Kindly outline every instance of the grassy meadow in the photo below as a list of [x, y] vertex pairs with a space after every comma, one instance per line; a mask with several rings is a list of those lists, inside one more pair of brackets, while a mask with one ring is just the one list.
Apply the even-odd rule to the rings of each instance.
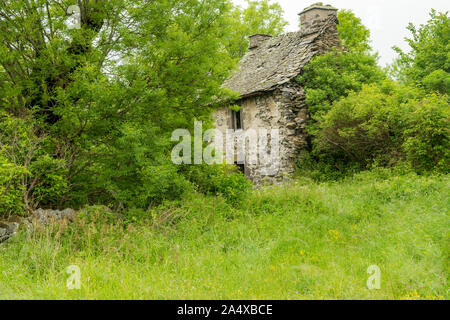
[[[142, 219], [142, 211], [131, 212], [122, 218], [101, 208], [89, 208], [72, 224], [60, 224], [45, 228], [31, 235], [23, 233], [0, 246], [0, 299], [449, 299], [449, 175], [431, 176], [418, 176], [414, 174], [392, 175], [389, 170], [362, 173], [339, 182], [318, 183], [302, 179], [285, 186], [256, 190], [238, 206], [230, 206], [222, 198], [191, 194], [178, 203], [168, 203], [146, 213], [147, 217]], [[68, 275], [65, 270], [70, 265], [77, 265], [81, 271], [81, 290], [68, 290], [66, 286]], [[381, 271], [381, 289], [369, 291], [366, 282], [370, 275], [366, 271], [370, 265], [377, 265]]]

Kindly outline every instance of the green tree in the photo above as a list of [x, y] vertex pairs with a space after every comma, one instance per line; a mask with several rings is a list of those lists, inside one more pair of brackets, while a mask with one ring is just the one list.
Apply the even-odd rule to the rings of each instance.
[[307, 130], [310, 137], [309, 152], [301, 154], [299, 165], [301, 169], [307, 168], [311, 171], [318, 171], [320, 176], [324, 174], [328, 177], [337, 177], [343, 173], [352, 166], [351, 161], [324, 148], [316, 137], [321, 132], [321, 124], [326, 116], [334, 107], [334, 103], [354, 92], [359, 92], [366, 84], [380, 83], [387, 77], [386, 73], [377, 65], [377, 54], [371, 54], [370, 39], [370, 32], [350, 10], [343, 10], [338, 12], [338, 32], [344, 48], [336, 48], [326, 54], [314, 57], [305, 67], [302, 75], [297, 79], [304, 87], [306, 91], [306, 100], [311, 119], [308, 124]]
[[249, 49], [249, 36], [260, 33], [261, 34], [268, 34], [273, 36], [277, 36], [284, 32], [287, 22], [284, 18], [284, 13], [282, 7], [277, 3], [270, 3], [270, 0], [261, 0], [257, 1], [251, 0], [247, 0], [247, 7], [244, 9], [238, 6], [233, 9], [229, 16], [230, 22], [230, 26], [227, 30], [229, 33], [227, 44], [226, 43], [227, 51], [235, 58], [242, 58]]
[[[96, 203], [110, 205], [117, 208], [135, 206], [146, 208], [152, 203], [179, 196], [187, 187], [187, 181], [170, 160], [170, 133], [177, 128], [192, 128], [194, 119], [209, 121], [215, 102], [230, 95], [220, 86], [236, 63], [223, 46], [229, 36], [231, 4], [228, 0], [194, 0], [190, 1], [168, 0], [153, 1], [139, 0], [80, 0], [76, 1], [16, 0], [0, 2], [0, 112], [18, 119], [33, 119], [21, 124], [32, 123], [31, 137], [39, 143], [38, 152], [32, 153], [28, 163], [16, 163], [14, 168], [31, 168], [30, 179], [24, 181], [23, 189], [30, 193], [34, 199], [46, 199], [35, 205], [61, 206], [66, 205], [79, 206]], [[77, 5], [80, 9], [80, 28], [67, 28], [67, 10], [69, 5]], [[11, 141], [11, 134], [2, 125], [0, 133], [4, 141]], [[53, 175], [42, 175], [50, 166], [59, 168]], [[15, 163], [3, 152], [4, 163]], [[52, 190], [59, 185], [64, 192]], [[2, 181], [12, 181], [6, 174]], [[23, 135], [25, 142], [32, 138]], [[53, 193], [54, 200], [47, 198]]]
[[350, 10], [339, 10], [338, 13], [338, 30], [339, 36], [342, 41], [344, 46], [349, 50], [354, 52], [363, 53], [369, 53], [372, 49], [370, 45], [370, 30], [364, 26], [360, 18], [359, 18]]
[[398, 52], [399, 56], [394, 65], [394, 74], [402, 81], [414, 85], [419, 85], [424, 87], [430, 91], [437, 91], [442, 93], [446, 93], [450, 92], [450, 25], [450, 19], [447, 13], [439, 13], [432, 9], [430, 15], [430, 19], [427, 24], [417, 27], [410, 23], [407, 29], [413, 34], [411, 38], [406, 39], [411, 49], [409, 52], [404, 52], [398, 47], [393, 48]]
[[304, 69], [304, 74], [297, 79], [304, 85], [306, 92], [306, 100], [311, 116], [315, 118], [329, 111], [333, 103], [343, 97], [347, 96], [350, 92], [361, 90], [363, 85], [381, 81], [387, 76], [377, 64], [376, 58], [372, 55], [350, 52], [342, 52], [335, 50], [324, 55], [315, 57]]
[[338, 12], [339, 22], [338, 30], [339, 36], [345, 47], [345, 51], [337, 48], [330, 52], [323, 55], [314, 57], [305, 67], [298, 81], [303, 84], [306, 90], [306, 100], [310, 114], [315, 121], [319, 117], [330, 110], [332, 103], [347, 95], [351, 92], [361, 90], [363, 85], [382, 81], [386, 76], [385, 72], [377, 65], [377, 55], [370, 54], [370, 32], [354, 14], [349, 10], [343, 10]]

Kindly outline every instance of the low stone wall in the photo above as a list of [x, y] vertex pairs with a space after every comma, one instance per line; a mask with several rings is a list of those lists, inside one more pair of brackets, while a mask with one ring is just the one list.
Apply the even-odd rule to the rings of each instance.
[[38, 209], [32, 213], [29, 217], [25, 217], [13, 216], [9, 218], [4, 220], [0, 220], [0, 243], [5, 241], [16, 235], [20, 228], [24, 228], [28, 232], [32, 232], [36, 226], [45, 226], [55, 222], [65, 220], [72, 221], [76, 218], [77, 214], [75, 210], [71, 209], [67, 209], [62, 211], [56, 210], [48, 210]]

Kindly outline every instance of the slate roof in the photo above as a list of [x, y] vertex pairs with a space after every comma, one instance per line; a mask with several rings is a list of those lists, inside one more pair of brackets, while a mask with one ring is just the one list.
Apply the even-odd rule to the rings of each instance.
[[292, 80], [294, 78], [298, 76], [303, 68], [311, 59], [316, 53], [315, 41], [330, 24], [323, 24], [323, 28], [312, 34], [305, 34], [301, 31], [289, 33], [267, 40], [258, 47], [249, 51], [242, 59], [237, 70], [223, 85], [225, 87], [239, 93], [242, 98], [273, 90], [277, 87]]

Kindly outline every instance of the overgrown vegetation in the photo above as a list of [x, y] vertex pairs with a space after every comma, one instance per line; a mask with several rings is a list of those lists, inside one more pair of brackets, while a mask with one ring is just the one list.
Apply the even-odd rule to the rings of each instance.
[[[263, 1], [249, 1], [249, 8], [234, 7], [229, 0], [161, 1], [141, 1], [115, 0], [77, 1], [16, 0], [0, 2], [0, 182], [0, 215], [24, 214], [38, 207], [47, 208], [82, 207], [86, 205], [105, 205], [115, 210], [130, 209], [146, 209], [163, 201], [179, 199], [185, 191], [206, 189], [193, 183], [202, 177], [186, 176], [180, 167], [173, 164], [169, 153], [173, 145], [170, 138], [172, 131], [179, 128], [192, 129], [194, 120], [203, 120], [205, 130], [213, 126], [210, 117], [218, 101], [235, 96], [220, 86], [248, 48], [247, 37], [251, 33], [280, 33], [286, 24], [279, 5]], [[248, 184], [231, 182], [245, 180], [233, 172], [223, 176], [224, 168], [214, 168], [215, 186], [206, 188], [208, 193], [217, 190], [217, 194], [228, 194], [231, 202], [237, 197], [231, 193], [244, 194]], [[68, 5], [79, 5], [81, 12], [80, 28], [69, 28], [67, 10]]]
[[[308, 152], [302, 154], [299, 161], [299, 178], [281, 186], [255, 190], [233, 165], [174, 165], [170, 159], [172, 130], [180, 128], [193, 129], [194, 121], [203, 121], [204, 130], [212, 127], [211, 115], [220, 102], [237, 96], [220, 86], [248, 49], [247, 35], [258, 33], [280, 34], [286, 25], [280, 5], [266, 1], [248, 1], [248, 8], [234, 7], [229, 0], [156, 1], [132, 0], [72, 0], [68, 1], [18, 0], [0, 2], [0, 216], [25, 215], [37, 208], [73, 208], [82, 210], [74, 223], [59, 222], [28, 233], [24, 230], [0, 247], [0, 299], [33, 298], [148, 299], [448, 299], [449, 250], [448, 227], [450, 150], [449, 135], [449, 14], [432, 11], [430, 22], [418, 28], [409, 25], [411, 53], [399, 52], [399, 59], [388, 71], [380, 68], [370, 45], [370, 32], [350, 10], [339, 11], [339, 32], [343, 46], [311, 60], [298, 80], [304, 85], [311, 119], [307, 128], [311, 138]], [[81, 270], [82, 290], [66, 290], [67, 266], [76, 264]], [[368, 266], [378, 265], [382, 272], [381, 290], [367, 290]], [[81, 15], [80, 28], [67, 28], [66, 5], [80, 5]]]
[[426, 25], [422, 25], [418, 28], [411, 23], [409, 24], [408, 29], [413, 37], [407, 40], [412, 51], [406, 53], [397, 47], [395, 49], [399, 54], [399, 58], [393, 66], [394, 75], [403, 82], [413, 85], [423, 87], [429, 91], [437, 91], [443, 94], [448, 94], [450, 91], [450, 58], [448, 54], [450, 47], [450, 25], [448, 13], [443, 13], [432, 10], [430, 14], [430, 20]]
[[[0, 249], [0, 299], [281, 299], [448, 299], [448, 283], [449, 259], [448, 240], [449, 176], [420, 177], [413, 173], [380, 169], [372, 172], [366, 172], [340, 182], [316, 183], [303, 179], [289, 186], [257, 191], [238, 206], [232, 206], [219, 197], [196, 194], [184, 199], [179, 203], [167, 203], [153, 209], [151, 215], [119, 218], [112, 212], [99, 208], [90, 208], [74, 224], [53, 226], [31, 235], [21, 234]], [[65, 268], [75, 264], [81, 268], [81, 290], [67, 290]], [[381, 290], [368, 290], [366, 284], [368, 277], [367, 268], [376, 264], [381, 270]]]
[[300, 155], [299, 170], [302, 175], [308, 175], [320, 180], [339, 178], [349, 174], [377, 166], [390, 167], [403, 163], [419, 173], [425, 173], [435, 171], [448, 173], [450, 169], [450, 130], [449, 97], [445, 82], [448, 78], [449, 66], [448, 54], [450, 20], [447, 14], [431, 12], [431, 21], [417, 29], [411, 24], [408, 29], [413, 33], [413, 39], [408, 40], [412, 50], [408, 55], [398, 50], [401, 55], [393, 68], [401, 81], [397, 82], [389, 78], [387, 72], [377, 65], [377, 55], [371, 54], [370, 33], [350, 11], [341, 11], [339, 15], [340, 25], [338, 30], [346, 50], [337, 50], [315, 58], [305, 69], [299, 80], [306, 87], [307, 101], [312, 119], [307, 130], [312, 135], [310, 152]]

